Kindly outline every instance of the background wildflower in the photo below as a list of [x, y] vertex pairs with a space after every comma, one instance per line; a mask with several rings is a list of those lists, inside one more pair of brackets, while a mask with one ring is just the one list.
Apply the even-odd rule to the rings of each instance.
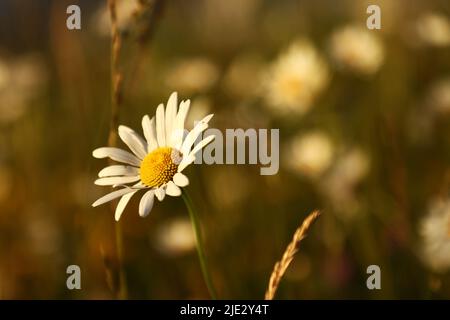
[[268, 105], [275, 113], [279, 112], [286, 115], [292, 112], [296, 114], [302, 114], [308, 111], [313, 105], [317, 96], [324, 88], [328, 81], [328, 70], [325, 62], [312, 44], [306, 40], [297, 40], [290, 45], [286, 51], [282, 53], [270, 67], [265, 77], [264, 94]]
[[312, 177], [316, 177], [325, 172], [333, 161], [333, 145], [328, 136], [322, 132], [316, 131], [303, 134], [294, 138], [287, 152], [286, 156], [290, 168], [301, 174]]
[[428, 12], [418, 17], [416, 24], [416, 31], [419, 38], [423, 43], [428, 45], [440, 47], [444, 47], [450, 45], [450, 22], [447, 16], [442, 14], [436, 13]]
[[374, 31], [372, 31], [360, 26], [351, 25], [340, 28], [331, 34], [330, 45], [331, 56], [339, 68], [352, 72], [366, 75], [375, 73], [379, 69], [383, 62], [384, 58], [384, 51], [383, 44]]

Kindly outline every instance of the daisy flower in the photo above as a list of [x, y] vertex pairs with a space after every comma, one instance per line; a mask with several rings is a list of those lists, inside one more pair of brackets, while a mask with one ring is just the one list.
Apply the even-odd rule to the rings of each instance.
[[145, 191], [140, 201], [139, 208], [139, 215], [143, 217], [147, 216], [153, 207], [155, 197], [161, 202], [167, 195], [176, 197], [181, 195], [181, 188], [189, 184], [188, 178], [182, 173], [184, 169], [194, 162], [196, 153], [213, 140], [215, 136], [209, 136], [194, 145], [194, 143], [200, 135], [206, 129], [213, 114], [208, 115], [198, 122], [191, 131], [185, 134], [184, 124], [190, 105], [190, 100], [181, 101], [178, 112], [177, 92], [173, 92], [169, 98], [165, 109], [162, 103], [157, 108], [155, 117], [144, 116], [142, 120], [143, 131], [145, 139], [132, 129], [122, 125], [117, 129], [121, 139], [129, 148], [131, 152], [112, 147], [102, 147], [93, 151], [93, 157], [98, 158], [109, 158], [123, 164], [109, 166], [98, 172], [99, 179], [95, 180], [95, 185], [119, 187], [118, 189], [102, 197], [93, 203], [95, 207], [117, 198], [121, 198], [115, 210], [115, 221], [119, 220], [126, 206], [132, 197], [141, 190]]

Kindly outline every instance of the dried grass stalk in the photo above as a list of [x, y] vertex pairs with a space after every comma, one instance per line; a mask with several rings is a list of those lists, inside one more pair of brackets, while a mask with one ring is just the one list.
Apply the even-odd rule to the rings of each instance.
[[[107, 0], [111, 23], [111, 114], [110, 127], [108, 139], [108, 145], [111, 147], [116, 147], [117, 143], [117, 131], [120, 109], [122, 101], [123, 74], [120, 68], [120, 57], [122, 46], [122, 38], [117, 22], [116, 0]], [[119, 282], [116, 291], [117, 298], [122, 299], [127, 299], [128, 296], [126, 278], [123, 260], [124, 260], [123, 247], [123, 235], [121, 225], [118, 221], [115, 225], [115, 235], [118, 266], [118, 278]], [[107, 279], [111, 278], [111, 271], [105, 263], [105, 267], [107, 272]], [[114, 208], [112, 204], [111, 209], [114, 213]]]
[[299, 248], [299, 244], [306, 236], [306, 234], [313, 222], [317, 219], [320, 214], [319, 210], [315, 210], [307, 216], [307, 217], [296, 231], [293, 236], [292, 240], [287, 247], [280, 261], [278, 261], [275, 265], [270, 278], [268, 287], [265, 296], [265, 300], [271, 300], [273, 299], [278, 288], [280, 282], [287, 269], [294, 257]]
[[122, 45], [122, 38], [117, 23], [116, 0], [108, 0], [108, 7], [110, 15], [111, 25], [111, 86], [112, 84], [111, 97], [112, 101], [111, 108], [111, 115], [110, 130], [108, 140], [108, 145], [111, 147], [115, 147], [117, 143], [117, 134], [116, 132], [118, 125], [120, 107], [122, 102], [122, 94], [123, 74], [120, 69], [119, 62]]

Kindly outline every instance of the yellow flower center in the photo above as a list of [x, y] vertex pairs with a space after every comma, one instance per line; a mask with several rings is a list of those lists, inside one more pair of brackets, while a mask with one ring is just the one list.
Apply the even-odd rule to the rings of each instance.
[[182, 158], [181, 154], [178, 150], [168, 147], [159, 147], [148, 154], [141, 163], [140, 170], [140, 175], [142, 183], [149, 187], [159, 187], [172, 180], [173, 176], [176, 174], [178, 166]]

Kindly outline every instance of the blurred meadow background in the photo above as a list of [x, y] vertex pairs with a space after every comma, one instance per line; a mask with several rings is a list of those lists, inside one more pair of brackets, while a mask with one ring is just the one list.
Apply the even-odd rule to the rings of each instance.
[[[188, 168], [191, 183], [188, 188], [199, 210], [211, 273], [220, 298], [237, 299], [262, 299], [272, 270], [302, 219], [315, 208], [323, 212], [305, 239], [281, 283], [276, 299], [347, 299], [450, 298], [450, 2], [446, 0], [301, 1], [233, 0], [116, 0], [122, 47], [119, 63], [124, 76], [119, 122], [140, 131], [141, 116], [154, 113], [159, 102], [164, 104], [172, 91], [178, 91], [180, 99], [192, 99], [189, 124], [210, 112], [216, 114], [210, 124], [214, 128], [280, 128], [280, 169], [277, 175], [260, 176], [259, 165], [198, 165]], [[0, 7], [0, 299], [108, 299], [116, 297], [117, 271], [113, 213], [108, 205], [92, 208], [91, 204], [111, 189], [92, 184], [107, 161], [93, 159], [92, 150], [107, 143], [111, 111], [111, 55], [110, 24], [106, 1], [1, 0]], [[209, 298], [198, 262], [189, 218], [181, 198], [170, 198], [156, 204], [147, 219], [139, 218], [137, 196], [122, 215], [125, 266], [129, 299], [192, 299]], [[66, 7], [71, 4], [80, 5], [82, 30], [66, 29]], [[366, 268], [373, 263], [381, 267], [382, 290], [368, 290]], [[376, 3], [381, 9], [381, 30], [366, 29], [367, 5]], [[66, 289], [67, 265], [80, 265], [82, 290]]]

